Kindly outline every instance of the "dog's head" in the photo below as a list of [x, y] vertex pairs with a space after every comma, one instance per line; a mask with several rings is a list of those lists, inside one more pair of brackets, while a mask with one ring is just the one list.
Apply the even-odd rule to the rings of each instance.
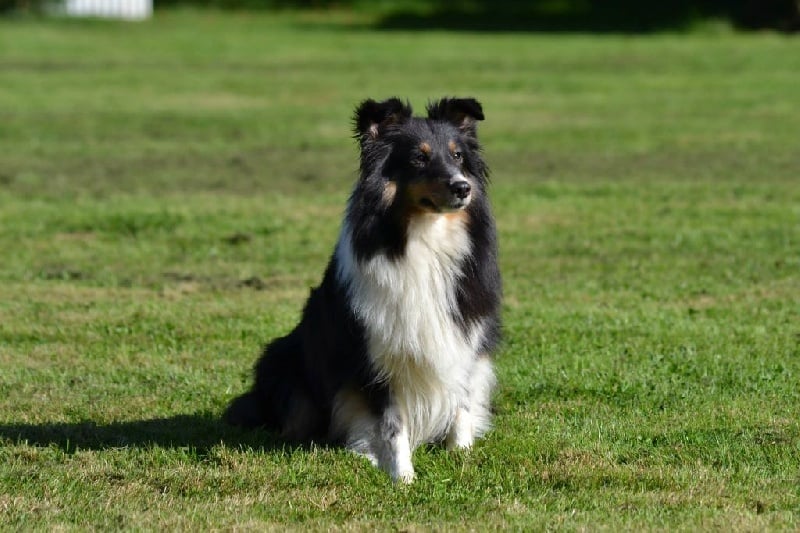
[[476, 128], [477, 122], [484, 119], [481, 104], [474, 99], [445, 98], [427, 105], [427, 117], [413, 117], [411, 106], [395, 97], [381, 102], [369, 99], [359, 104], [354, 119], [356, 136], [360, 143], [362, 179], [380, 180], [384, 205], [400, 204], [411, 210], [432, 213], [447, 213], [465, 209], [476, 196], [483, 193], [487, 176], [487, 168], [481, 157]]

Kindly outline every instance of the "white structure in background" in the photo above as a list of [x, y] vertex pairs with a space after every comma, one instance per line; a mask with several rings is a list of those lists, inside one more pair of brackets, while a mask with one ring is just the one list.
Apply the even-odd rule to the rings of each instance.
[[153, 8], [153, 0], [65, 0], [65, 5], [66, 13], [71, 16], [84, 17], [91, 17], [114, 18], [132, 20], [141, 20], [151, 17]]

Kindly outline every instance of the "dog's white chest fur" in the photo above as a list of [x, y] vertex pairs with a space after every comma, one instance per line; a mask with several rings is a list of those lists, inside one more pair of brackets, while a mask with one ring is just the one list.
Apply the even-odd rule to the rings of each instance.
[[482, 323], [473, 324], [467, 336], [453, 319], [457, 309], [457, 284], [462, 274], [463, 261], [470, 252], [470, 241], [465, 222], [462, 218], [431, 215], [414, 218], [409, 226], [406, 251], [401, 257], [392, 258], [379, 254], [363, 262], [357, 261], [352, 249], [349, 227], [344, 227], [337, 247], [338, 279], [347, 288], [353, 310], [365, 328], [370, 358], [376, 372], [390, 384], [397, 406], [407, 421], [411, 446], [442, 436], [452, 421], [459, 405], [467, 401], [469, 381], [482, 331]]

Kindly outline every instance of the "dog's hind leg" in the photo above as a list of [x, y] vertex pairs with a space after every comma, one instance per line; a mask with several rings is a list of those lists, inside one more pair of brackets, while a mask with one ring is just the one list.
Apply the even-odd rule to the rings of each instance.
[[229, 406], [223, 416], [224, 420], [231, 425], [247, 428], [263, 427], [296, 435], [300, 433], [289, 427], [288, 415], [307, 419], [312, 410], [307, 408], [309, 403], [302, 380], [301, 355], [301, 345], [296, 330], [290, 334], [275, 340], [266, 347], [255, 367], [255, 383], [250, 391], [234, 399]]
[[375, 466], [379, 467], [380, 443], [377, 437], [379, 422], [377, 417], [370, 409], [361, 393], [349, 388], [344, 388], [335, 397], [332, 411], [330, 440], [343, 442], [347, 448], [357, 454], [366, 458]]
[[294, 387], [284, 406], [285, 410], [280, 416], [280, 437], [286, 440], [296, 442], [304, 441], [310, 438], [325, 437], [321, 430], [327, 425], [322, 422], [322, 416], [313, 399], [305, 390], [299, 387]]

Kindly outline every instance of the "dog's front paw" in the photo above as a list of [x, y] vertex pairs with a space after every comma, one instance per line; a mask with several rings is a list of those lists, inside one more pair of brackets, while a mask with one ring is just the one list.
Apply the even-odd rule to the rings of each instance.
[[403, 470], [393, 472], [391, 476], [394, 482], [406, 485], [410, 484], [414, 481], [415, 477], [415, 473], [413, 469]]
[[459, 409], [455, 420], [447, 435], [445, 444], [448, 450], [467, 450], [472, 447], [474, 440], [474, 435], [472, 419], [469, 412], [463, 409]]
[[473, 444], [474, 440], [471, 434], [465, 435], [456, 435], [450, 434], [446, 442], [446, 447], [448, 451], [452, 451], [456, 450], [467, 451], [471, 449]]

